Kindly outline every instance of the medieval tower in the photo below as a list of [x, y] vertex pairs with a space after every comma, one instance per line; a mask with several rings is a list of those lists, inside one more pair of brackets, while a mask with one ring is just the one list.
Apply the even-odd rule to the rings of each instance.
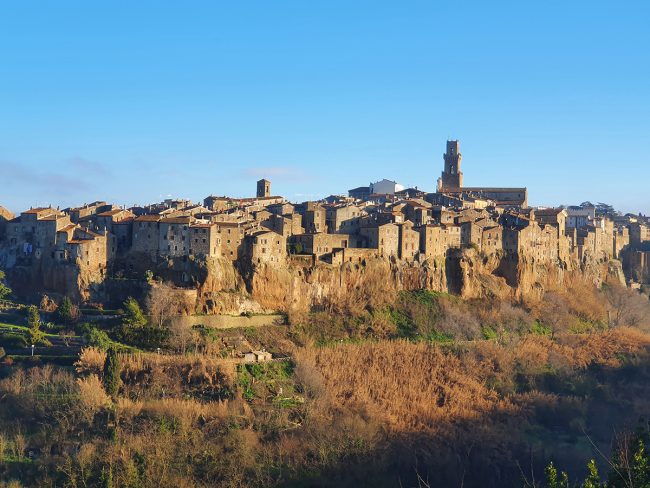
[[260, 179], [262, 180], [257, 181], [257, 190], [256, 194], [257, 198], [271, 197], [271, 190], [270, 192], [271, 183], [270, 181], [265, 179]]
[[441, 176], [438, 180], [438, 191], [441, 192], [448, 190], [458, 189], [462, 188], [463, 182], [463, 174], [461, 171], [461, 164], [462, 156], [459, 150], [459, 140], [453, 140], [446, 143], [446, 152], [443, 156], [444, 160], [444, 170]]

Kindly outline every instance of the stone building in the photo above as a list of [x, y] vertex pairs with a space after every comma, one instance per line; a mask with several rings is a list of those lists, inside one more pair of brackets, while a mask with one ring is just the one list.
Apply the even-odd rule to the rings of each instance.
[[230, 198], [225, 196], [211, 196], [206, 197], [203, 201], [203, 206], [207, 208], [212, 211], [221, 212], [225, 211], [230, 208], [231, 208], [235, 205]]
[[326, 232], [327, 228], [326, 223], [326, 211], [323, 206], [315, 202], [307, 202], [302, 215], [302, 225], [304, 228], [306, 233], [315, 233]]
[[585, 207], [569, 206], [566, 210], [567, 214], [566, 225], [567, 228], [582, 228], [592, 224], [596, 216], [596, 211], [595, 207]]
[[238, 259], [242, 252], [243, 241], [245, 234], [246, 223], [241, 221], [219, 221], [217, 224], [217, 229], [220, 234], [221, 244], [221, 255], [226, 258], [235, 261]]
[[286, 202], [278, 203], [271, 204], [266, 206], [266, 209], [270, 212], [276, 215], [280, 215], [285, 216], [294, 214], [295, 207], [293, 204]]
[[296, 234], [301, 234], [305, 232], [301, 225], [302, 221], [302, 216], [299, 214], [295, 214], [281, 215], [273, 214], [268, 220], [262, 223], [262, 225], [286, 237]]
[[618, 227], [614, 233], [614, 246], [615, 254], [614, 256], [617, 260], [621, 255], [622, 251], [629, 246], [630, 242], [629, 228], [625, 227]]
[[[463, 187], [463, 175], [461, 169], [461, 165], [462, 155], [460, 154], [459, 141], [447, 141], [447, 151], [444, 155], [445, 166], [441, 177], [438, 181], [438, 194], [444, 194], [450, 197], [459, 197], [461, 200], [467, 198], [473, 198], [492, 201], [497, 205], [507, 207], [527, 207], [528, 203], [528, 193], [526, 188], [471, 187]], [[445, 205], [449, 206], [451, 202], [432, 201], [432, 203]]]
[[14, 219], [14, 214], [4, 207], [0, 206], [0, 241], [2, 241], [6, 235], [6, 225], [9, 221]]
[[420, 249], [427, 259], [431, 259], [442, 258], [446, 256], [449, 249], [456, 249], [461, 247], [461, 227], [454, 225], [446, 225], [426, 225], [420, 227]]
[[292, 235], [289, 241], [289, 248], [292, 253], [303, 254], [311, 254], [320, 259], [338, 249], [352, 247], [356, 247], [356, 239], [352, 236], [344, 234], [312, 233]]
[[70, 217], [57, 209], [51, 207], [33, 208], [24, 212], [18, 217], [6, 223], [6, 237], [10, 250], [10, 262], [20, 261], [26, 264], [33, 259], [50, 258], [54, 257], [56, 238], [57, 231], [71, 224]]
[[359, 233], [361, 237], [365, 238], [366, 248], [377, 249], [380, 256], [391, 257], [398, 257], [399, 253], [399, 229], [397, 225], [392, 222], [383, 224], [361, 227]]
[[86, 204], [80, 207], [72, 208], [67, 211], [70, 216], [71, 221], [75, 223], [79, 223], [82, 218], [91, 216], [103, 212], [113, 209], [113, 205], [108, 204], [104, 201], [97, 201], [90, 204]]
[[221, 243], [220, 234], [217, 230], [217, 223], [191, 223], [189, 227], [188, 238], [189, 236], [189, 254], [196, 256], [216, 257], [221, 256]]
[[257, 181], [257, 185], [256, 196], [259, 198], [265, 198], [271, 196], [271, 181], [264, 179], [260, 179], [262, 180]]
[[345, 205], [330, 205], [326, 206], [326, 222], [327, 232], [332, 233], [354, 234], [358, 232], [360, 225], [360, 221], [361, 217], [366, 215], [366, 212], [356, 205]]
[[420, 233], [416, 230], [414, 230], [414, 224], [410, 221], [406, 221], [398, 225], [399, 248], [398, 257], [405, 260], [412, 261], [420, 252]]
[[256, 231], [244, 237], [244, 248], [243, 255], [250, 259], [250, 263], [254, 265], [263, 263], [275, 265], [280, 265], [286, 263], [287, 251], [287, 240], [284, 236], [273, 231], [264, 229]]
[[371, 195], [393, 195], [397, 192], [404, 191], [404, 186], [400, 184], [395, 181], [386, 179], [382, 179], [382, 180], [369, 184], [369, 190]]
[[458, 190], [462, 188], [463, 184], [463, 174], [461, 170], [461, 164], [462, 156], [460, 152], [458, 140], [448, 140], [446, 144], [446, 151], [443, 156], [444, 162], [444, 169], [441, 176], [438, 181], [438, 192], [443, 193], [452, 190]]
[[644, 224], [639, 222], [629, 224], [629, 239], [631, 245], [639, 245], [644, 243], [650, 241], [650, 228]]
[[160, 235], [159, 225], [160, 217], [157, 215], [143, 215], [133, 219], [132, 238], [132, 244], [131, 248], [133, 252], [138, 252], [148, 254], [153, 260], [159, 255]]
[[550, 225], [556, 229], [558, 233], [558, 237], [566, 236], [566, 225], [568, 214], [566, 210], [562, 208], [546, 208], [544, 209], [536, 209], [534, 215], [535, 220], [539, 222], [540, 226], [546, 225]]

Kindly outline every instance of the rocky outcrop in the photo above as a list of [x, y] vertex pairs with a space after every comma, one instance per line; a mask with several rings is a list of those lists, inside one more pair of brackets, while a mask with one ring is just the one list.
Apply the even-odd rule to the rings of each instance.
[[599, 284], [606, 280], [624, 281], [621, 263], [617, 261], [599, 261], [588, 258], [580, 262], [549, 262], [537, 261], [525, 255], [496, 254], [485, 256], [473, 249], [453, 250], [446, 258], [412, 262], [383, 258], [368, 258], [359, 263], [344, 262], [341, 266], [306, 260], [290, 260], [284, 265], [261, 264], [248, 266], [225, 259], [165, 259], [155, 263], [135, 257], [120, 263], [110, 279], [101, 280], [96, 276], [84, 276], [71, 266], [48, 270], [24, 269], [24, 275], [12, 275], [27, 289], [39, 281], [39, 290], [69, 295], [81, 301], [90, 300], [119, 306], [127, 295], [142, 299], [149, 288], [147, 278], [155, 277], [179, 287], [193, 290], [196, 297], [195, 312], [207, 314], [234, 314], [284, 312], [288, 313], [327, 310], [353, 313], [394, 300], [399, 290], [427, 289], [459, 295], [465, 298], [491, 297], [517, 299], [529, 296], [540, 296], [548, 289], [566, 285], [577, 278]]

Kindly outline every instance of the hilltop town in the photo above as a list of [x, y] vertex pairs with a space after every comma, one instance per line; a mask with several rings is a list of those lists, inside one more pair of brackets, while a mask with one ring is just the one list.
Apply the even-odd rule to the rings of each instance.
[[[272, 193], [270, 180], [258, 180], [254, 198], [208, 196], [199, 204], [186, 200], [168, 200], [147, 206], [126, 208], [100, 201], [74, 208], [31, 208], [16, 216], [0, 207], [0, 268], [5, 269], [15, 291], [29, 297], [42, 293], [72, 296], [76, 301], [97, 302], [112, 300], [109, 283], [121, 279], [135, 279], [149, 273], [189, 290], [204, 287], [206, 278], [197, 273], [197, 262], [211, 270], [210, 262], [230, 263], [246, 281], [261, 267], [276, 269], [295, 267], [306, 269], [322, 266], [364, 265], [368, 260], [381, 259], [393, 265], [440, 268], [449, 275], [450, 259], [462, 259], [463, 251], [472, 250], [485, 262], [506, 260], [569, 271], [578, 271], [619, 260], [623, 262], [621, 279], [633, 284], [645, 283], [649, 278], [650, 219], [637, 215], [620, 215], [607, 206], [586, 204], [561, 208], [529, 208], [527, 188], [464, 188], [459, 141], [447, 141], [443, 170], [435, 192], [405, 187], [387, 179], [349, 190], [347, 196], [338, 195], [296, 204]], [[516, 289], [522, 271], [497, 264], [489, 272]], [[449, 276], [438, 287], [461, 292]]]

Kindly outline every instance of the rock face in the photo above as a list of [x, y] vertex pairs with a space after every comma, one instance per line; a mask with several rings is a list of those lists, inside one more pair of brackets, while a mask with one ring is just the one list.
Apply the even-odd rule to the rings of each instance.
[[222, 291], [215, 294], [214, 289], [224, 290], [218, 278], [209, 276], [202, 286], [202, 297], [212, 296], [217, 306], [200, 303], [199, 308], [224, 312], [260, 311], [305, 312], [311, 310], [353, 310], [392, 301], [396, 291], [426, 288], [435, 291], [457, 294], [465, 298], [491, 297], [518, 298], [529, 295], [542, 295], [547, 288], [566, 285], [576, 278], [599, 284], [607, 280], [624, 281], [620, 262], [587, 260], [582, 262], [552, 264], [536, 262], [523, 256], [496, 255], [485, 257], [470, 249], [453, 253], [445, 260], [410, 263], [379, 258], [366, 260], [363, 264], [344, 263], [341, 267], [317, 263], [312, 266], [291, 263], [280, 268], [264, 264], [238, 271], [244, 286], [227, 298]]
[[301, 259], [290, 259], [283, 265], [260, 264], [247, 266], [219, 258], [180, 260], [165, 259], [155, 263], [135, 257], [119, 264], [120, 273], [131, 273], [129, 277], [98, 280], [96, 276], [87, 277], [76, 271], [58, 268], [55, 273], [47, 270], [24, 269], [25, 273], [12, 275], [14, 288], [24, 295], [40, 292], [66, 294], [79, 300], [90, 300], [118, 306], [128, 295], [142, 299], [149, 288], [145, 276], [149, 274], [180, 287], [193, 290], [196, 297], [195, 312], [207, 314], [269, 313], [273, 312], [302, 313], [313, 310], [357, 311], [365, 307], [390, 302], [399, 290], [427, 289], [459, 295], [465, 298], [494, 297], [514, 299], [532, 295], [541, 295], [547, 288], [565, 285], [577, 278], [599, 284], [606, 280], [624, 281], [621, 263], [617, 261], [598, 261], [588, 258], [580, 262], [541, 262], [524, 255], [494, 254], [486, 257], [471, 249], [453, 251], [444, 259], [410, 262], [384, 258], [369, 258], [360, 263], [333, 265]]

